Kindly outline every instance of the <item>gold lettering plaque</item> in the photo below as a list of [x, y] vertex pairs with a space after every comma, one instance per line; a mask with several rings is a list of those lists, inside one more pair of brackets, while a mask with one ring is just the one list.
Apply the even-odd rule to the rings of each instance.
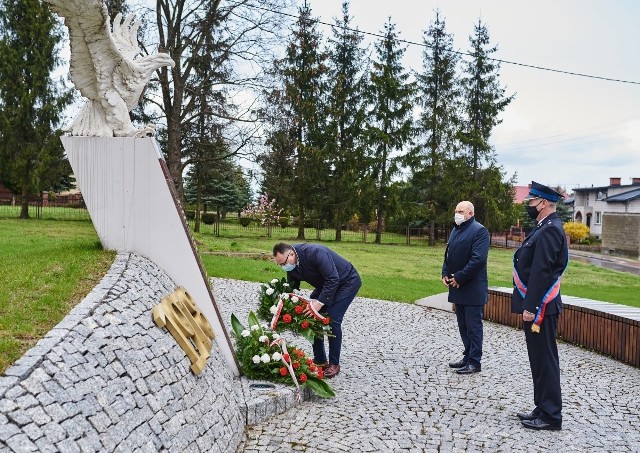
[[152, 313], [155, 324], [159, 327], [166, 327], [171, 334], [189, 358], [191, 362], [191, 370], [196, 374], [200, 374], [204, 368], [212, 347], [212, 341], [215, 335], [209, 322], [202, 312], [198, 309], [191, 295], [182, 287], [178, 287], [174, 292], [164, 297], [159, 304], [152, 309]]

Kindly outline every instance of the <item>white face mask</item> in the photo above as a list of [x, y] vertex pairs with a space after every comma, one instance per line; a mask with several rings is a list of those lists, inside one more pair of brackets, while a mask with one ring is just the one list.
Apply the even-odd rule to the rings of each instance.
[[464, 214], [455, 213], [454, 218], [456, 225], [459, 225], [465, 221], [465, 217]]

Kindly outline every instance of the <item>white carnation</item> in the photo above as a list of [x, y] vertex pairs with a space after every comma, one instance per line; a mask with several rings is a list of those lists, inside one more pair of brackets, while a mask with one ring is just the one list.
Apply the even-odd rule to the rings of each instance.
[[275, 278], [271, 280], [271, 284], [275, 284], [279, 282], [280, 281], [276, 278]]
[[250, 331], [249, 331], [245, 329], [245, 330], [242, 331], [241, 334], [242, 337], [246, 337], [250, 336]]
[[252, 358], [253, 363], [258, 364], [261, 360], [260, 356], [256, 355], [255, 354]]
[[289, 294], [285, 293], [282, 296], [283, 299], [285, 300], [289, 299]]
[[299, 300], [300, 299], [296, 296], [293, 296], [291, 299], [293, 303], [297, 303]]
[[265, 353], [260, 357], [260, 359], [263, 363], [267, 363], [270, 362], [271, 358], [269, 354]]
[[267, 288], [265, 292], [267, 295], [271, 295], [273, 294], [275, 290], [273, 288], [269, 287], [270, 288]]
[[280, 339], [280, 335], [277, 333], [273, 333], [272, 337], [274, 341]]
[[262, 342], [264, 342], [268, 340], [268, 337], [265, 335], [263, 335], [259, 337], [259, 341]]
[[291, 286], [287, 283], [283, 283], [283, 287], [288, 287]]
[[252, 331], [255, 331], [260, 329], [260, 326], [258, 325], [252, 325], [251, 328]]
[[275, 314], [277, 311], [277, 305], [272, 305], [270, 308], [270, 312], [271, 314]]
[[276, 353], [273, 353], [272, 358], [274, 361], [278, 361], [282, 359], [282, 355], [278, 352], [274, 352]]

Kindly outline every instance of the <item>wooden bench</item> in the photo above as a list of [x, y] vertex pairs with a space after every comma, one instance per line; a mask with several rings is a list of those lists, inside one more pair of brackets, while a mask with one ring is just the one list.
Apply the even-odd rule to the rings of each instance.
[[[582, 298], [562, 295], [564, 310], [558, 320], [558, 337], [564, 341], [590, 349], [609, 356], [634, 366], [640, 367], [640, 308], [632, 307]], [[512, 289], [491, 287], [489, 291], [489, 301], [485, 308], [484, 319], [513, 327], [522, 328], [521, 316], [511, 313], [511, 299]]]

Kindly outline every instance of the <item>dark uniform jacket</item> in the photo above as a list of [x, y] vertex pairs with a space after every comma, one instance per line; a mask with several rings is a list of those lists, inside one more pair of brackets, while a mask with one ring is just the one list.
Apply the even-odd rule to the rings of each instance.
[[487, 260], [490, 240], [488, 230], [473, 217], [454, 228], [448, 240], [442, 271], [442, 277], [453, 275], [460, 286], [459, 288], [449, 287], [449, 302], [464, 305], [485, 305], [488, 300]]
[[[517, 272], [520, 279], [527, 288], [526, 296], [524, 299], [518, 290], [514, 280], [514, 289], [512, 297], [512, 313], [520, 313], [524, 310], [536, 314], [545, 295], [563, 273], [568, 263], [568, 248], [564, 231], [559, 216], [554, 212], [540, 222], [525, 239], [523, 243], [514, 255], [514, 268]], [[546, 305], [545, 314], [553, 315], [562, 312], [562, 303], [560, 291], [557, 296]]]
[[293, 244], [298, 260], [298, 265], [291, 271], [287, 272], [287, 280], [293, 289], [299, 289], [300, 281], [305, 281], [315, 288], [310, 297], [319, 301], [327, 306], [348, 296], [353, 296], [361, 286], [361, 280], [359, 274], [351, 263], [324, 245], [314, 244]]

